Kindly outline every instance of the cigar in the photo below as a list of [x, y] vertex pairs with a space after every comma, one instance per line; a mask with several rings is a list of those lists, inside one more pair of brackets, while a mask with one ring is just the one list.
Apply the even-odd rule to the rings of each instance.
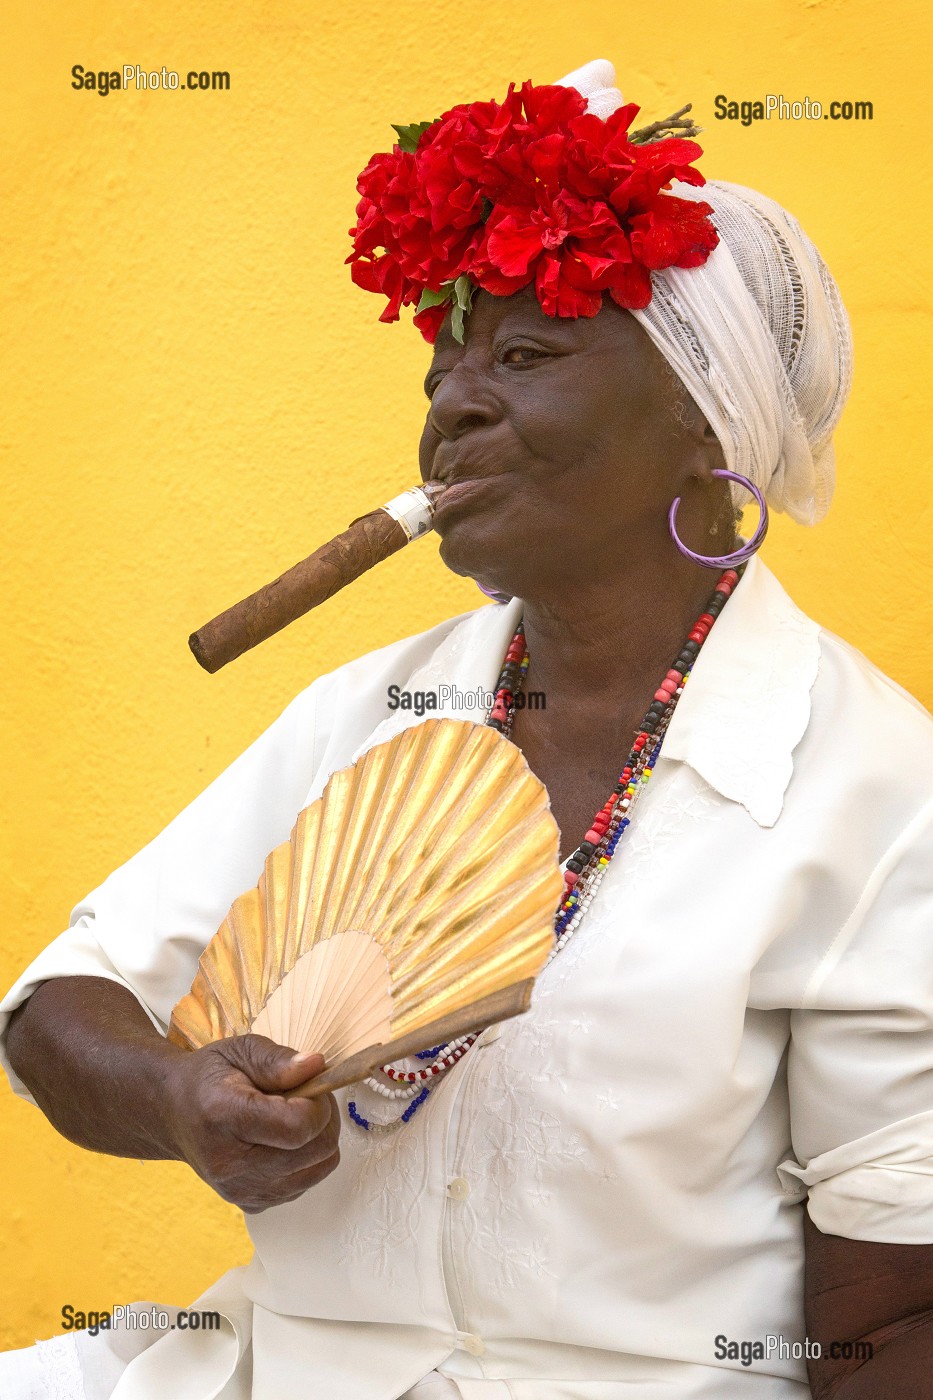
[[212, 674], [324, 601], [411, 541], [432, 531], [435, 501], [444, 488], [440, 483], [433, 482], [403, 492], [385, 505], [354, 520], [347, 529], [285, 573], [205, 624], [189, 636], [189, 646], [199, 665]]

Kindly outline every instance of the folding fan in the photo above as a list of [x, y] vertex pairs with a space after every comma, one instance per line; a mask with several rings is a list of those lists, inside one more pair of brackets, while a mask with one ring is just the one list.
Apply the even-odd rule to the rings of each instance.
[[357, 1080], [379, 1064], [528, 1009], [532, 981], [546, 961], [553, 942], [553, 916], [563, 888], [558, 863], [559, 836], [543, 785], [533, 776], [519, 750], [490, 727], [466, 721], [434, 718], [409, 728], [331, 776], [320, 798], [300, 813], [290, 838], [269, 854], [257, 887], [240, 896], [204, 952], [191, 990], [174, 1008], [168, 1038], [191, 1048], [251, 1030], [287, 1046], [323, 1054], [329, 1068], [308, 1086], [315, 1093]]

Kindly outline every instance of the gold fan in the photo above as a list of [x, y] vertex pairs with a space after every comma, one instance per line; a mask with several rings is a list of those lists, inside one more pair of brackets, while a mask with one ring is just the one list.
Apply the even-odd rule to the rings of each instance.
[[519, 750], [488, 725], [438, 718], [407, 729], [331, 776], [320, 798], [300, 813], [290, 839], [269, 854], [257, 887], [240, 896], [202, 955], [192, 990], [175, 1006], [168, 1034], [175, 1043], [194, 1048], [252, 1030], [298, 1050], [319, 1051], [329, 1067], [307, 1087], [314, 1094], [357, 1081], [375, 1066], [528, 1009], [531, 986], [552, 948], [554, 912], [563, 887], [558, 864], [559, 835], [543, 785], [533, 776]]

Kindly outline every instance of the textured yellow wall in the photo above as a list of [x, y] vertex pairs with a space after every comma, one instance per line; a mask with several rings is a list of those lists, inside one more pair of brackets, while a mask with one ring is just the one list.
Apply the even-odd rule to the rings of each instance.
[[[933, 586], [923, 404], [930, 322], [923, 246], [924, 56], [931, 43], [924, 5], [862, 0], [757, 0], [676, 7], [548, 0], [394, 6], [255, 0], [234, 7], [216, 0], [7, 0], [0, 86], [3, 139], [3, 497], [5, 604], [2, 988], [66, 922], [71, 905], [161, 828], [319, 672], [481, 601], [473, 586], [444, 573], [431, 540], [399, 556], [343, 597], [213, 679], [198, 670], [184, 644], [189, 629], [306, 553], [353, 517], [414, 480], [426, 348], [412, 328], [377, 325], [378, 300], [353, 288], [344, 266], [357, 170], [391, 138], [389, 122], [427, 119], [457, 101], [503, 94], [509, 79], [548, 81], [598, 55], [616, 62], [624, 92], [654, 118], [691, 98], [705, 128], [705, 173], [758, 186], [795, 210], [835, 270], [854, 321], [857, 361], [854, 396], [838, 437], [839, 487], [830, 518], [812, 533], [776, 518], [763, 555], [801, 605], [931, 704], [930, 596]], [[187, 1302], [248, 1250], [240, 1219], [182, 1166], [106, 1160], [75, 1149], [4, 1088], [0, 1094], [0, 1346], [55, 1333], [63, 1302], [87, 1309], [129, 1299]], [[230, 92], [77, 92], [70, 87], [72, 64], [95, 70], [136, 63], [148, 68], [229, 70]], [[758, 98], [872, 100], [874, 121], [727, 124], [713, 120], [713, 97]]]

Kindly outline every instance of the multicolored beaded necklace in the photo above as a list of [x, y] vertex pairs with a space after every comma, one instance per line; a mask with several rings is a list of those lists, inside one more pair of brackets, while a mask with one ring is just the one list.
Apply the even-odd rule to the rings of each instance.
[[[565, 864], [563, 894], [555, 916], [555, 941], [548, 963], [563, 949], [578, 927], [631, 820], [631, 811], [651, 776], [665, 734], [704, 641], [742, 573], [728, 568], [722, 573], [704, 612], [698, 617], [683, 646], [659, 686], [639, 728], [618, 779], [603, 807], [597, 812], [583, 840]], [[351, 1100], [347, 1105], [349, 1116], [358, 1126], [369, 1131], [386, 1131], [408, 1122], [430, 1093], [430, 1082], [444, 1074], [465, 1055], [478, 1038], [478, 1032], [418, 1053], [417, 1058], [431, 1062], [412, 1072], [385, 1065], [379, 1070], [389, 1083], [370, 1077], [364, 1083], [382, 1097], [393, 1101], [410, 1101], [401, 1115], [385, 1123], [366, 1119]], [[530, 663], [521, 622], [507, 649], [486, 723], [510, 737], [519, 695]]]

